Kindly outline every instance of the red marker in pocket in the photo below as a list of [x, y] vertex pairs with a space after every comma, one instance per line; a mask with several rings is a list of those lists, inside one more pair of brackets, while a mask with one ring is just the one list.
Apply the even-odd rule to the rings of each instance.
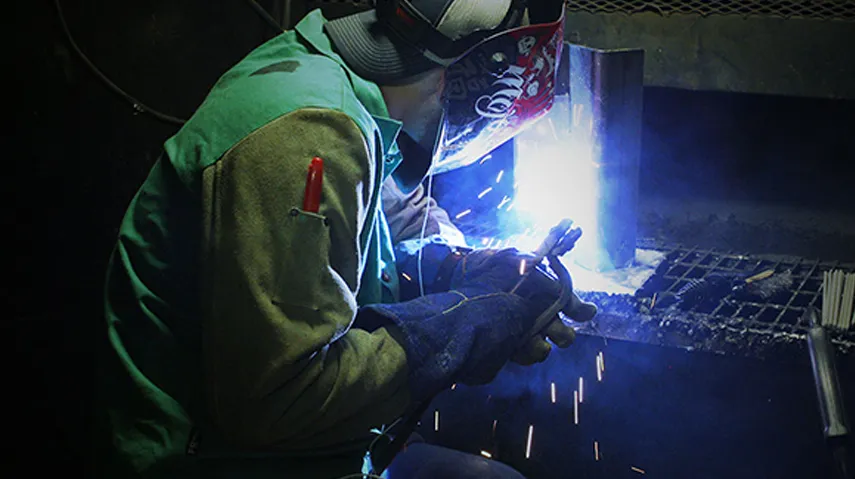
[[307, 212], [318, 213], [320, 208], [323, 179], [323, 160], [318, 157], [314, 157], [311, 161], [308, 169], [308, 173], [305, 188], [303, 206], [303, 210]]

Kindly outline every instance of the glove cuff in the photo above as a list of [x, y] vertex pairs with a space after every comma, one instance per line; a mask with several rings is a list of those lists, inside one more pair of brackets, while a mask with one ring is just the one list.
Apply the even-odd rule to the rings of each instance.
[[432, 288], [433, 292], [440, 292], [449, 291], [451, 288], [452, 279], [459, 263], [463, 260], [465, 256], [471, 250], [460, 248], [456, 248], [446, 256], [440, 265], [433, 283]]
[[393, 336], [406, 351], [409, 374], [409, 387], [413, 400], [429, 399], [456, 381], [467, 382], [467, 378], [475, 377], [486, 371], [488, 375], [498, 371], [516, 349], [524, 332], [531, 328], [534, 319], [523, 299], [507, 293], [499, 293], [480, 288], [468, 288], [457, 291], [428, 295], [402, 303], [368, 305], [359, 310], [358, 323], [376, 325], [392, 323], [396, 329]]
[[[400, 290], [401, 300], [409, 300], [420, 296], [419, 279], [424, 281], [424, 290], [426, 294], [445, 292], [450, 289], [451, 277], [457, 264], [468, 249], [454, 246], [446, 242], [442, 237], [434, 236], [421, 240], [410, 240], [399, 243], [396, 247], [396, 265], [403, 278]], [[421, 279], [419, 273], [419, 255], [420, 251], [422, 260], [421, 271]]]

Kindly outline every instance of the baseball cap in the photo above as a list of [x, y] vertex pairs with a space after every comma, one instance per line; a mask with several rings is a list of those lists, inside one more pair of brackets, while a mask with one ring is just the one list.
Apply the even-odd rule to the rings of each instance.
[[496, 33], [521, 25], [525, 10], [525, 0], [376, 0], [373, 9], [327, 22], [324, 27], [339, 54], [357, 75], [379, 84], [396, 84], [435, 68], [448, 66], [481, 41]]

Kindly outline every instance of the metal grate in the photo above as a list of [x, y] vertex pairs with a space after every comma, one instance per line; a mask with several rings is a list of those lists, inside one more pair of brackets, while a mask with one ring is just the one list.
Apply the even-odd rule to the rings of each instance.
[[727, 0], [699, 1], [693, 0], [659, 1], [609, 0], [602, 1], [582, 0], [574, 1], [566, 1], [568, 11], [574, 12], [638, 14], [644, 12], [653, 12], [665, 16], [676, 14], [683, 14], [707, 16], [712, 15], [758, 16], [788, 18], [805, 18], [827, 20], [855, 21], [855, 2], [842, 0], [832, 1], [789, 1]]
[[[592, 292], [585, 296], [601, 305], [602, 315], [597, 328], [587, 328], [589, 333], [596, 334], [601, 331], [608, 336], [657, 344], [686, 347], [717, 352], [767, 357], [777, 352], [790, 352], [804, 347], [805, 334], [809, 326], [803, 322], [803, 313], [807, 307], [822, 305], [822, 272], [834, 269], [855, 272], [855, 264], [768, 255], [750, 255], [680, 246], [667, 246], [649, 241], [641, 241], [638, 247], [660, 251], [666, 254], [666, 260], [635, 297], [617, 297]], [[745, 277], [771, 268], [778, 275], [790, 275], [791, 284], [762, 299], [747, 299], [731, 293], [713, 301], [699, 302], [685, 309], [650, 307], [654, 295], [661, 297], [678, 291], [692, 281], [708, 278], [713, 274]], [[842, 352], [848, 353], [855, 345], [855, 330], [846, 332], [836, 331], [832, 333], [833, 341]]]

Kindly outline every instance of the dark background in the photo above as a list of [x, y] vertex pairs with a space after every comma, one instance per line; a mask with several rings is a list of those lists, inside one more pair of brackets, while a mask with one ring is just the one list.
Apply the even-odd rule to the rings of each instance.
[[[103, 86], [72, 51], [63, 34], [52, 1], [16, 2], [7, 29], [6, 104], [12, 104], [4, 142], [11, 145], [4, 156], [13, 173], [3, 176], [13, 207], [5, 229], [15, 240], [7, 250], [15, 265], [2, 295], [12, 313], [3, 320], [11, 351], [5, 376], [13, 446], [10, 456], [27, 464], [27, 473], [55, 471], [60, 464], [74, 478], [84, 466], [93, 412], [89, 407], [95, 338], [102, 333], [101, 294], [104, 271], [124, 209], [158, 155], [162, 144], [177, 128], [133, 111], [129, 104]], [[647, 88], [645, 95], [641, 199], [679, 204], [702, 198], [725, 205], [732, 201], [850, 214], [855, 210], [855, 102]], [[114, 82], [150, 106], [180, 117], [188, 117], [220, 74], [272, 34], [244, 1], [148, 1], [114, 2], [85, 0], [63, 3], [69, 27], [81, 48]], [[799, 392], [807, 429], [818, 424], [804, 361], [793, 369]], [[797, 254], [815, 251], [834, 258], [837, 251], [808, 242], [805, 250], [796, 250], [768, 240], [763, 245]], [[852, 245], [841, 231], [831, 245]], [[827, 230], [845, 229], [852, 223], [824, 225]], [[776, 386], [775, 395], [787, 389], [788, 380]], [[722, 364], [723, 376], [735, 368]]]

